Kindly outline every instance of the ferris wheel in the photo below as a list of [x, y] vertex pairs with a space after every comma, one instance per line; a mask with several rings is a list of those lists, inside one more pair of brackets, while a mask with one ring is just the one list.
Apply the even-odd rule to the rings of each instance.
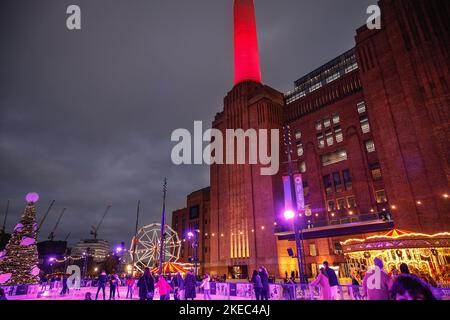
[[[152, 268], [159, 265], [160, 253], [160, 243], [161, 239], [160, 235], [161, 231], [161, 224], [155, 223], [142, 227], [139, 231], [135, 240], [133, 236], [130, 252], [131, 258], [132, 260], [135, 253], [135, 266], [139, 271], [143, 272], [144, 268], [148, 267]], [[181, 242], [176, 231], [173, 230], [170, 226], [166, 225], [165, 227], [164, 248], [164, 255], [165, 257], [164, 262], [176, 262], [179, 258], [181, 246]], [[133, 252], [133, 242], [136, 242], [136, 247], [135, 252]]]

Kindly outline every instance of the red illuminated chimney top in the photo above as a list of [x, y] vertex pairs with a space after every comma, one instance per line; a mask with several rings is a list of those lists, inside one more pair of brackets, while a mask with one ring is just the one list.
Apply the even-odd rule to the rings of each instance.
[[234, 0], [234, 50], [235, 76], [234, 83], [235, 85], [245, 81], [253, 81], [261, 84], [261, 79], [260, 62], [258, 50], [258, 45], [255, 14], [254, 5], [254, 0]]

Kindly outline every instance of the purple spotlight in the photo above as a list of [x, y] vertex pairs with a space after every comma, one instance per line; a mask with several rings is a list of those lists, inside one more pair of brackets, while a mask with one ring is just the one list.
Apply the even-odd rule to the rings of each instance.
[[120, 247], [116, 247], [116, 252], [119, 253], [123, 251], [123, 248], [119, 246]]
[[194, 237], [194, 233], [191, 231], [190, 230], [187, 234], [188, 238], [190, 238], [190, 239]]
[[55, 257], [51, 257], [48, 259], [49, 262], [53, 262], [57, 259]]
[[284, 218], [287, 220], [292, 220], [295, 216], [295, 214], [293, 210], [289, 209], [285, 211], [284, 214]]
[[34, 192], [31, 192], [27, 194], [25, 198], [28, 204], [29, 203], [35, 203], [39, 200], [39, 196], [38, 194]]

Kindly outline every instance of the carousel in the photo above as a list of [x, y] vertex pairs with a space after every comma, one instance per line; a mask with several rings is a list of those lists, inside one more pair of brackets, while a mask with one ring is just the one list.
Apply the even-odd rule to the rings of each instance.
[[419, 275], [424, 275], [429, 276], [439, 282], [444, 283], [450, 282], [450, 233], [439, 233], [431, 235], [411, 232], [397, 229], [393, 229], [385, 234], [372, 236], [365, 239], [351, 239], [341, 242], [347, 265], [350, 270], [358, 270], [363, 266], [367, 268], [374, 265], [374, 258], [378, 257], [383, 259], [386, 271], [391, 273], [394, 268], [398, 270], [401, 263], [406, 263], [412, 273]]

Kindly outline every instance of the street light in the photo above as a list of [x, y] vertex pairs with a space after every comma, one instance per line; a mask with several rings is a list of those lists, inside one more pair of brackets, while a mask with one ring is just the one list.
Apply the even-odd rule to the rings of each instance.
[[200, 230], [197, 230], [193, 231], [191, 230], [186, 233], [187, 237], [191, 242], [192, 240], [192, 248], [194, 252], [194, 267], [196, 276], [198, 276], [198, 234]]

